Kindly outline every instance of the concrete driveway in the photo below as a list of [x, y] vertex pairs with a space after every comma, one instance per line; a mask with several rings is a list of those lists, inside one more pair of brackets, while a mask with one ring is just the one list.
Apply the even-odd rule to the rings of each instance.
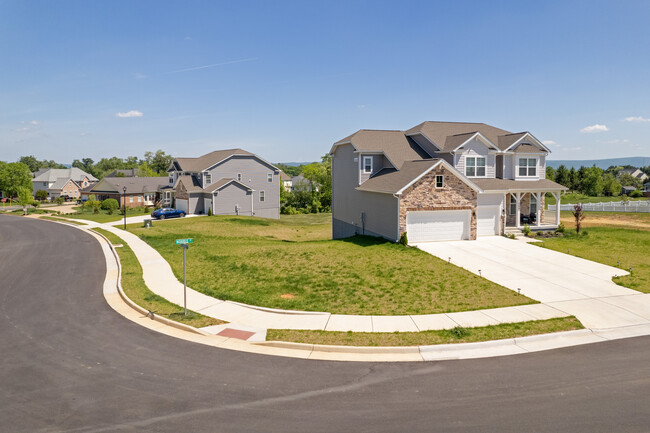
[[650, 323], [650, 296], [615, 284], [611, 279], [615, 276], [628, 275], [626, 271], [536, 246], [522, 241], [508, 239], [504, 237], [490, 236], [471, 241], [436, 242], [417, 244], [418, 248], [455, 265], [463, 268], [512, 290], [576, 316], [586, 327], [598, 329], [645, 324]]

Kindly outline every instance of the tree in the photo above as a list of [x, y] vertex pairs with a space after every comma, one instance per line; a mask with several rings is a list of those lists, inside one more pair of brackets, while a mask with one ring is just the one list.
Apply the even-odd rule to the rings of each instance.
[[10, 163], [0, 166], [0, 190], [4, 191], [8, 197], [18, 197], [18, 188], [22, 187], [27, 188], [30, 192], [33, 191], [32, 174], [30, 171], [28, 166], [19, 162], [14, 163]]
[[553, 180], [555, 180], [556, 172], [556, 171], [553, 167], [549, 166], [546, 169], [546, 179]]
[[94, 161], [93, 159], [89, 158], [83, 158], [80, 162], [77, 158], [73, 161], [72, 166], [80, 169], [96, 177], [97, 177], [97, 173], [95, 172]]
[[158, 172], [157, 174], [149, 165], [146, 161], [142, 161], [139, 167], [138, 172], [138, 176], [141, 177], [153, 177], [158, 176]]
[[154, 153], [149, 151], [144, 153], [145, 160], [152, 170], [160, 174], [166, 175], [166, 173], [174, 158], [170, 155], [166, 155], [164, 151], [159, 149]]
[[571, 174], [564, 165], [560, 165], [557, 170], [555, 176], [555, 182], [556, 182], [566, 187], [570, 188], [571, 186]]
[[274, 165], [276, 165], [276, 166], [288, 175], [292, 177], [299, 175], [302, 171], [305, 166], [306, 165], [302, 165], [292, 166], [286, 164], [280, 163]]
[[47, 191], [43, 190], [38, 190], [37, 192], [36, 190], [35, 197], [36, 199], [42, 201], [47, 200], [48, 195]]
[[576, 231], [579, 235], [581, 229], [582, 221], [585, 219], [585, 215], [583, 211], [583, 208], [581, 204], [576, 204], [575, 206], [574, 204], [574, 209], [572, 212], [576, 222]]
[[37, 172], [41, 167], [41, 162], [36, 159], [33, 155], [29, 155], [31, 156], [23, 156], [19, 158], [18, 162], [22, 163], [28, 166], [30, 171], [33, 173]]
[[90, 195], [88, 199], [84, 204], [83, 206], [87, 209], [91, 210], [94, 214], [98, 214], [102, 203], [97, 200], [95, 195]]
[[603, 174], [603, 193], [607, 196], [616, 196], [620, 194], [622, 185], [618, 181], [612, 173], [607, 173], [607, 172]]
[[581, 182], [580, 183], [582, 192], [590, 196], [597, 196], [601, 194], [603, 190], [604, 185], [603, 178], [602, 169], [595, 166], [588, 168], [581, 168], [582, 174]]
[[17, 195], [18, 199], [17, 201], [19, 205], [23, 207], [23, 215], [27, 215], [27, 207], [33, 203], [32, 190], [25, 187], [19, 186], [16, 190]]
[[578, 173], [573, 166], [569, 171], [569, 175], [570, 179], [568, 187], [572, 190], [574, 191], [578, 191], [580, 187], [580, 178]]
[[625, 173], [621, 173], [618, 177], [618, 179], [622, 186], [632, 186], [636, 188], [634, 189], [641, 189], [643, 185], [643, 181], [640, 179], [635, 177], [628, 173], [623, 172]]

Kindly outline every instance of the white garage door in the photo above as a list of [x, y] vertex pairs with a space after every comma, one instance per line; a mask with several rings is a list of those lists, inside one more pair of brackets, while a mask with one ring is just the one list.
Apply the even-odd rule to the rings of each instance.
[[441, 210], [439, 211], [416, 211], [407, 213], [406, 221], [407, 235], [409, 243], [469, 239], [470, 227], [470, 210]]
[[183, 211], [187, 214], [189, 213], [188, 210], [189, 207], [188, 200], [184, 199], [176, 199], [175, 208], [179, 210]]
[[500, 206], [479, 206], [477, 209], [477, 236], [488, 236], [497, 235], [499, 232], [499, 224]]

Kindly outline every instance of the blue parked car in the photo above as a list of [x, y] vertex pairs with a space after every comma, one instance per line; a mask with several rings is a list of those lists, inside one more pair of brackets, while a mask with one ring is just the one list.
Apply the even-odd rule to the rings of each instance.
[[169, 208], [162, 208], [158, 209], [151, 213], [151, 217], [162, 220], [162, 219], [178, 217], [185, 217], [185, 212], [177, 209]]

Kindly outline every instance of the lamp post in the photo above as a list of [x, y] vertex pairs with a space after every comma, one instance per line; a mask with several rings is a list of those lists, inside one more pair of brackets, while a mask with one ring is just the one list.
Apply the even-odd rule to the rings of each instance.
[[125, 196], [127, 188], [125, 185], [123, 188], [123, 201], [124, 219], [124, 230], [126, 230], [126, 211], [127, 213], [126, 207], [126, 203]]

